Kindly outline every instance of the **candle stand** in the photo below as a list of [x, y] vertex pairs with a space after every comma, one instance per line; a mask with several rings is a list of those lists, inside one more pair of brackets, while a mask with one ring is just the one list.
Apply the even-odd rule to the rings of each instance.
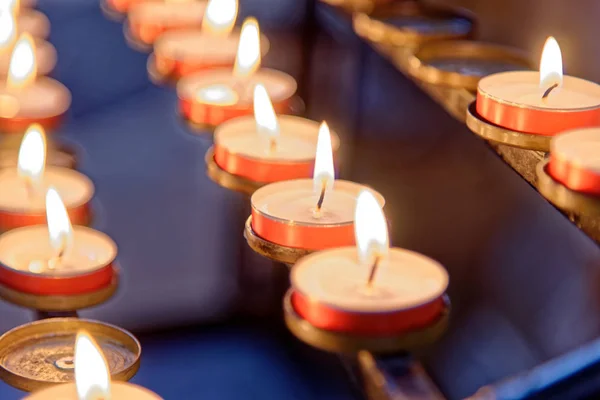
[[84, 330], [90, 333], [99, 344], [106, 359], [113, 380], [127, 381], [133, 377], [139, 369], [141, 349], [140, 343], [131, 333], [112, 325], [96, 321], [76, 318], [51, 318], [33, 322], [14, 328], [0, 337], [0, 379], [12, 386], [23, 391], [35, 391], [49, 386], [74, 381], [74, 355], [75, 337], [78, 331]]

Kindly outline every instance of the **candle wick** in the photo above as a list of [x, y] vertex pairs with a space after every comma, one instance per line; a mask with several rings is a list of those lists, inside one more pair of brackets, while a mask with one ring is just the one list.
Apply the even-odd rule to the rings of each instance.
[[317, 213], [320, 212], [324, 201], [326, 189], [326, 184], [324, 180], [322, 187], [319, 198], [317, 202], [316, 209]]
[[275, 153], [277, 146], [277, 142], [275, 138], [273, 137], [271, 137], [269, 141], [269, 150], [271, 154]]
[[371, 267], [370, 273], [367, 282], [367, 286], [368, 288], [372, 288], [374, 280], [375, 277], [378, 269], [381, 257], [377, 255], [372, 266]]
[[542, 99], [546, 99], [553, 90], [558, 87], [558, 83], [555, 83], [546, 90], [542, 96]]

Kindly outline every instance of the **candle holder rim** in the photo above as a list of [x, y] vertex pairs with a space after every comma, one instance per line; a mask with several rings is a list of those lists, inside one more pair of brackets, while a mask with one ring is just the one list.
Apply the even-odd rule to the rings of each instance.
[[207, 151], [205, 155], [205, 161], [207, 170], [207, 174], [212, 181], [224, 188], [250, 195], [257, 189], [261, 187], [264, 183], [252, 181], [248, 179], [232, 174], [220, 167], [216, 162], [214, 156], [214, 146], [211, 146]]

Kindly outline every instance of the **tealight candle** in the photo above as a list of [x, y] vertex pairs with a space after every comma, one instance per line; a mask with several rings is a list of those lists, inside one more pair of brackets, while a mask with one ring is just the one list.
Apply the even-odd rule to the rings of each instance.
[[206, 6], [206, 2], [197, 0], [168, 0], [159, 2], [153, 1], [145, 2], [141, 2], [130, 7], [128, 14], [128, 20], [129, 30], [133, 38], [145, 44], [151, 44], [164, 32], [175, 29], [181, 29], [200, 26]]
[[44, 33], [40, 31], [33, 33], [31, 28], [38, 28], [45, 29], [44, 26], [35, 25], [34, 27], [23, 24], [18, 25], [13, 15], [7, 12], [0, 12], [0, 76], [4, 76], [8, 75], [11, 59], [14, 52], [17, 36], [17, 34], [26, 33], [36, 38], [34, 41], [35, 50], [37, 57], [37, 73], [41, 75], [45, 75], [51, 72], [55, 68], [57, 58], [54, 46], [40, 38], [37, 34]]
[[296, 91], [297, 85], [295, 80], [290, 76], [282, 72], [270, 69], [258, 69], [261, 61], [261, 52], [260, 33], [258, 23], [254, 18], [248, 18], [243, 25], [233, 72], [229, 69], [217, 69], [189, 75], [180, 80], [177, 86], [181, 112], [186, 119], [193, 123], [203, 125], [217, 125], [232, 118], [252, 114], [253, 102], [253, 91], [255, 86], [260, 83], [265, 87], [274, 104], [275, 112], [284, 113], [289, 110], [290, 101]]
[[255, 117], [240, 117], [219, 125], [215, 131], [214, 142], [215, 162], [224, 170], [232, 174], [246, 178], [256, 182], [272, 182], [310, 177], [314, 168], [317, 139], [319, 135], [330, 135], [334, 154], [339, 146], [339, 139], [335, 133], [331, 133], [324, 122], [320, 128], [317, 122], [294, 116], [276, 116], [265, 88], [260, 84], [255, 87], [254, 104]]
[[318, 140], [313, 179], [299, 179], [268, 184], [254, 192], [251, 198], [252, 212], [252, 230], [260, 237], [268, 241], [287, 247], [317, 250], [354, 244], [354, 210], [357, 197], [362, 190], [368, 190], [376, 196], [381, 208], [385, 203], [381, 195], [356, 183], [340, 180], [334, 181], [334, 168], [330, 137], [326, 132], [321, 132]]
[[543, 53], [539, 72], [528, 71], [508, 72], [490, 75], [481, 80], [478, 87], [476, 107], [478, 114], [489, 122], [508, 129], [532, 134], [551, 135], [566, 130], [600, 125], [600, 86], [592, 82], [562, 74], [562, 58], [558, 44], [551, 36], [546, 42]]
[[41, 12], [36, 10], [25, 9], [18, 12], [16, 20], [17, 30], [18, 34], [25, 33], [30, 33], [34, 37], [44, 39], [48, 37], [50, 33], [50, 20]]
[[547, 168], [550, 175], [556, 180], [573, 190], [590, 194], [600, 196], [600, 159], [598, 155], [600, 151], [600, 128], [587, 128], [564, 132], [558, 135], [551, 141], [550, 158]]
[[55, 128], [70, 106], [71, 98], [69, 90], [61, 83], [48, 77], [36, 77], [37, 69], [36, 54], [31, 36], [23, 33], [15, 46], [11, 58], [8, 75], [5, 83], [0, 83], [0, 131], [21, 133], [26, 130], [29, 125], [36, 122], [42, 125], [46, 130]]
[[100, 399], [123, 400], [162, 400], [160, 396], [140, 386], [123, 382], [111, 382], [106, 361], [99, 346], [86, 331], [82, 331], [77, 334], [75, 346], [74, 368], [75, 372], [75, 382], [62, 384], [38, 391], [26, 397], [25, 400], [96, 400]]
[[0, 236], [0, 283], [17, 291], [39, 295], [52, 296], [66, 296], [94, 292], [106, 287], [112, 283], [115, 273], [113, 264], [117, 254], [117, 248], [114, 242], [104, 233], [82, 226], [71, 227], [67, 211], [58, 194], [54, 189], [49, 189], [46, 196], [46, 209], [48, 225], [36, 225], [19, 228], [6, 232]]
[[388, 249], [387, 225], [378, 201], [371, 193], [364, 191], [357, 198], [355, 223], [357, 247], [344, 247], [317, 252], [303, 258], [293, 267], [291, 272], [292, 304], [296, 312], [312, 325], [325, 330], [363, 335], [398, 335], [432, 325], [441, 315], [445, 307], [444, 297], [448, 284], [448, 274], [440, 264], [430, 258], [414, 252], [397, 248]]
[[28, 130], [24, 137], [19, 153], [17, 168], [7, 168], [0, 170], [0, 232], [28, 225], [41, 224], [45, 222], [45, 204], [44, 196], [49, 187], [54, 187], [61, 195], [66, 203], [70, 217], [76, 224], [86, 224], [90, 217], [89, 205], [94, 193], [93, 183], [84, 175], [71, 169], [58, 167], [45, 167], [46, 148], [43, 130], [40, 125], [33, 125]]

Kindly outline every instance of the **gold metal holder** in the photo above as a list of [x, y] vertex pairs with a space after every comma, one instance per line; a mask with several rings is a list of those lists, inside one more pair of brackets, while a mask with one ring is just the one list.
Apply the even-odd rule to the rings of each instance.
[[133, 36], [129, 28], [129, 24], [126, 20], [123, 24], [123, 31], [126, 42], [131, 48], [137, 51], [144, 53], [149, 53], [152, 51], [153, 47], [151, 44], [145, 43], [139, 40]]
[[0, 284], [0, 297], [9, 302], [16, 305], [31, 309], [48, 312], [54, 312], [75, 311], [95, 306], [104, 303], [113, 296], [118, 287], [118, 278], [116, 274], [114, 280], [106, 287], [96, 291], [83, 294], [73, 295], [38, 295], [19, 291]]
[[[353, 26], [357, 35], [371, 42], [384, 45], [408, 47], [413, 47], [428, 41], [440, 40], [465, 39], [471, 37], [475, 28], [475, 19], [473, 14], [464, 9], [429, 5], [424, 4], [418, 1], [396, 1], [387, 6], [375, 7], [369, 12], [355, 12], [353, 18]], [[392, 18], [412, 18], [419, 19], [425, 18], [455, 20], [462, 19], [471, 25], [465, 30], [454, 30], [450, 29], [446, 31], [420, 32], [415, 28], [394, 26]]]
[[280, 245], [266, 240], [257, 235], [253, 230], [251, 225], [252, 217], [250, 216], [247, 220], [245, 225], [244, 236], [251, 249], [260, 255], [277, 262], [283, 263], [289, 266], [293, 265], [301, 258], [313, 252], [312, 250], [293, 248]]
[[[515, 48], [482, 42], [459, 40], [448, 40], [450, 41], [429, 42], [422, 44], [410, 57], [408, 62], [410, 75], [426, 83], [457, 88], [464, 88], [473, 92], [477, 90], [479, 80], [485, 76], [490, 74], [504, 71], [509, 69], [502, 67], [514, 66], [514, 69], [533, 69], [533, 65], [525, 53]], [[430, 64], [431, 62], [447, 60], [455, 64], [456, 71], [449, 71]], [[456, 64], [461, 62], [465, 64]]]
[[127, 381], [135, 375], [139, 368], [141, 349], [140, 343], [132, 334], [118, 327], [98, 321], [74, 318], [51, 318], [29, 323], [10, 330], [0, 337], [0, 379], [12, 386], [23, 391], [34, 391], [60, 383], [74, 382], [74, 352], [75, 338], [78, 331], [85, 330], [96, 340], [103, 352], [113, 380], [120, 381]]
[[207, 174], [209, 178], [220, 186], [227, 189], [243, 193], [251, 196], [256, 190], [265, 185], [264, 183], [254, 181], [232, 174], [221, 168], [216, 162], [214, 158], [214, 148], [211, 146], [206, 153], [205, 158]]
[[314, 326], [297, 314], [291, 302], [292, 289], [286, 293], [283, 303], [285, 321], [288, 328], [297, 338], [310, 345], [325, 351], [339, 353], [357, 353], [364, 350], [379, 354], [389, 353], [412, 352], [432, 344], [441, 338], [447, 329], [450, 311], [449, 298], [445, 298], [446, 308], [438, 320], [432, 326], [394, 336], [362, 336], [325, 330]]
[[536, 166], [537, 182], [537, 187], [540, 193], [549, 201], [559, 208], [566, 211], [596, 217], [600, 217], [600, 197], [576, 191], [571, 189], [554, 179], [547, 171], [548, 159], [544, 159]]
[[553, 136], [548, 136], [531, 134], [509, 130], [498, 126], [487, 121], [476, 112], [476, 102], [474, 101], [469, 106], [467, 110], [466, 123], [470, 130], [484, 139], [514, 147], [525, 149], [548, 152], [550, 148], [550, 142]]

